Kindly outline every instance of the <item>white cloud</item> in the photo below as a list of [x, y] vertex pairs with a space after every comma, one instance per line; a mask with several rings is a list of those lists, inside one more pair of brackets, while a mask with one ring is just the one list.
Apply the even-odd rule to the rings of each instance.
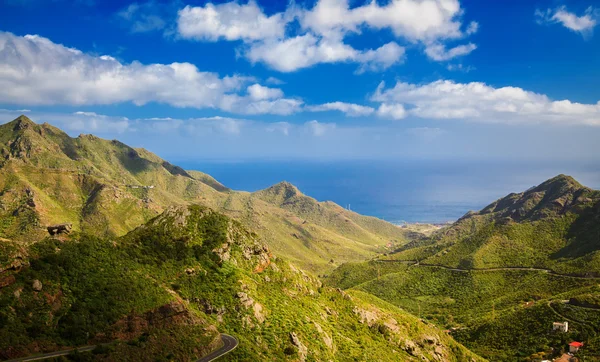
[[598, 19], [600, 18], [600, 11], [591, 7], [588, 8], [583, 15], [579, 16], [573, 13], [568, 11], [566, 7], [562, 6], [555, 9], [548, 9], [544, 11], [537, 9], [535, 13], [538, 23], [542, 24], [545, 23], [560, 23], [565, 27], [575, 32], [581, 33], [583, 36], [590, 34], [598, 23]]
[[213, 41], [224, 39], [232, 41], [237, 40], [260, 40], [283, 37], [285, 31], [286, 21], [282, 13], [267, 17], [254, 1], [250, 0], [247, 4], [242, 5], [234, 1], [216, 5], [209, 3], [202, 7], [187, 6], [178, 12], [178, 30], [180, 35], [185, 38]]
[[314, 106], [306, 107], [311, 111], [315, 112], [330, 111], [339, 111], [344, 113], [348, 116], [354, 117], [363, 116], [367, 116], [373, 113], [374, 109], [371, 107], [350, 103], [341, 102], [337, 101]]
[[377, 110], [377, 114], [379, 117], [392, 119], [397, 120], [402, 119], [406, 117], [406, 110], [402, 104], [392, 104], [382, 103]]
[[[143, 105], [150, 102], [162, 103], [177, 107], [208, 108], [219, 109], [236, 113], [259, 114], [266, 113], [289, 114], [299, 109], [303, 101], [284, 98], [282, 91], [257, 85], [251, 86], [248, 96], [239, 94], [253, 78], [236, 75], [221, 77], [216, 73], [200, 71], [195, 65], [188, 63], [154, 64], [145, 65], [138, 62], [124, 64], [109, 56], [95, 56], [55, 43], [48, 39], [35, 35], [18, 36], [0, 31], [0, 102], [15, 104], [40, 105], [53, 105], [57, 104], [74, 105], [111, 104], [125, 102], [132, 102], [137, 105]], [[257, 100], [256, 96], [262, 89], [266, 89], [270, 98]]]
[[444, 61], [469, 54], [478, 47], [475, 44], [471, 43], [465, 45], [461, 45], [447, 50], [444, 44], [435, 43], [427, 46], [425, 50], [426, 54], [432, 59], [438, 61]]
[[390, 29], [397, 37], [401, 37], [414, 42], [421, 41], [429, 41], [441, 39], [459, 38], [463, 35], [460, 29], [462, 24], [458, 19], [462, 13], [459, 0], [432, 0], [428, 1], [410, 0], [399, 0], [391, 1], [384, 5], [379, 5], [375, 0], [350, 9], [348, 0], [319, 0], [313, 9], [302, 12], [300, 16], [302, 26], [322, 35], [327, 35], [334, 31], [359, 32], [362, 25], [376, 29]]
[[333, 130], [337, 127], [335, 123], [321, 123], [316, 120], [311, 120], [313, 121], [309, 121], [304, 124], [305, 128], [313, 135], [317, 137], [320, 137]]
[[600, 126], [600, 102], [593, 104], [582, 104], [567, 100], [553, 101], [545, 95], [532, 92], [516, 87], [508, 87], [496, 88], [479, 82], [465, 83], [458, 83], [446, 80], [440, 80], [427, 84], [419, 85], [399, 82], [392, 88], [386, 89], [384, 83], [380, 84], [371, 100], [382, 103], [381, 107], [395, 105], [401, 106], [407, 109], [407, 115], [430, 119], [461, 119], [480, 122], [503, 123], [517, 124], [522, 123], [546, 123], [590, 125]]
[[282, 72], [291, 72], [321, 63], [356, 62], [362, 64], [360, 71], [385, 69], [403, 60], [404, 49], [393, 42], [386, 44], [375, 50], [359, 51], [344, 43], [339, 39], [320, 38], [311, 34], [307, 34], [281, 40], [269, 40], [254, 44], [246, 51], [245, 55], [252, 63], [261, 62], [265, 63], [272, 68]]
[[357, 54], [356, 57], [361, 64], [357, 73], [361, 73], [365, 71], [379, 71], [387, 69], [393, 65], [404, 62], [405, 49], [394, 42], [389, 42], [374, 50], [368, 50]]
[[262, 86], [259, 84], [253, 84], [247, 88], [248, 93], [251, 99], [256, 100], [264, 100], [282, 98], [283, 96], [283, 92], [281, 89]]
[[[461, 18], [463, 11], [458, 0], [393, 0], [385, 5], [379, 5], [375, 0], [351, 9], [348, 0], [318, 0], [312, 9], [306, 9], [292, 2], [285, 11], [268, 16], [252, 0], [244, 5], [234, 0], [220, 5], [209, 3], [202, 7], [188, 6], [179, 12], [178, 23], [179, 35], [184, 38], [204, 41], [241, 40], [246, 44], [238, 51], [253, 63], [261, 62], [278, 71], [291, 72], [322, 63], [352, 62], [359, 64], [358, 73], [369, 71], [380, 71], [403, 62], [406, 49], [393, 41], [372, 49], [356, 49], [344, 42], [345, 37], [351, 33], [360, 35], [362, 29], [389, 30], [398, 38], [414, 43], [423, 43], [427, 48], [435, 46], [438, 52], [431, 50], [426, 53], [435, 55], [434, 60], [444, 60], [467, 54], [477, 47], [473, 44], [459, 45], [446, 52], [443, 43], [448, 40], [458, 40], [476, 32], [478, 28], [478, 22], [471, 22], [465, 31], [461, 30], [462, 25]], [[300, 26], [295, 26], [294, 21], [298, 21]]]

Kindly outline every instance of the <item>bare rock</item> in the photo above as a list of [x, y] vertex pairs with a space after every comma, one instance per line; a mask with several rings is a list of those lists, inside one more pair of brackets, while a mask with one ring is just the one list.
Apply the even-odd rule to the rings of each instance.
[[245, 307], [248, 308], [254, 304], [254, 300], [244, 292], [239, 292], [238, 291], [237, 296], [240, 300], [241, 304]]
[[265, 320], [265, 316], [263, 313], [263, 307], [262, 305], [258, 303], [254, 303], [253, 308], [255, 318], [261, 323], [263, 323]]
[[33, 285], [32, 286], [35, 291], [41, 291], [43, 286], [42, 287], [42, 283], [38, 280], [37, 279], [33, 281]]
[[303, 362], [307, 360], [306, 359], [308, 351], [307, 347], [302, 343], [295, 332], [291, 332], [290, 334], [290, 338], [293, 345], [297, 347], [298, 349], [299, 360]]
[[327, 347], [331, 350], [333, 350], [333, 342], [332, 337], [327, 334], [318, 323], [314, 322], [315, 327], [319, 333], [322, 337], [323, 341]]

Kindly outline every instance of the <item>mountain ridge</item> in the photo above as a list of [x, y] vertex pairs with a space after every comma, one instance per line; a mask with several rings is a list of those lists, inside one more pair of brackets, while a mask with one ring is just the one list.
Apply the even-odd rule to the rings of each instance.
[[101, 236], [121, 236], [159, 214], [172, 204], [201, 203], [237, 219], [263, 236], [272, 248], [294, 260], [307, 270], [318, 273], [332, 269], [342, 262], [369, 258], [384, 250], [384, 246], [393, 241], [395, 245], [401, 245], [411, 236], [398, 227], [376, 219], [352, 213], [332, 203], [321, 203], [301, 193], [295, 186], [285, 182], [255, 193], [231, 190], [210, 176], [198, 171], [188, 171], [174, 165], [145, 149], [130, 147], [118, 140], [106, 140], [93, 135], [80, 135], [74, 138], [57, 128], [47, 124], [38, 125], [24, 115], [0, 127], [0, 178], [0, 201], [4, 206], [0, 213], [0, 237], [12, 239], [34, 240], [45, 235], [44, 226], [71, 222], [75, 231], [83, 231]]

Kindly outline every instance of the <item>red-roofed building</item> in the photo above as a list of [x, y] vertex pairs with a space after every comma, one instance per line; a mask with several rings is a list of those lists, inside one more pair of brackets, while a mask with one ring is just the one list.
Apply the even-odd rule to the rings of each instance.
[[584, 344], [580, 342], [574, 341], [570, 343], [569, 344], [569, 351], [570, 353], [574, 353], [578, 352], [579, 348], [583, 347]]

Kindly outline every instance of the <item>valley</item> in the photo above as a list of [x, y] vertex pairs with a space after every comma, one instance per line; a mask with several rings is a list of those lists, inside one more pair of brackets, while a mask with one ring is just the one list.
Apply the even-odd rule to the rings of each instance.
[[[316, 201], [287, 181], [255, 192], [232, 191], [207, 174], [181, 169], [144, 150], [85, 134], [74, 139], [48, 124], [39, 125], [23, 116], [0, 127], [0, 238], [0, 357], [7, 359], [92, 345], [99, 346], [81, 354], [95, 360], [109, 360], [126, 355], [128, 360], [190, 360], [217, 353], [224, 347], [221, 335], [230, 335], [239, 343], [227, 355], [228, 360], [371, 360], [375, 355], [379, 361], [536, 361], [559, 356], [571, 341], [584, 342], [576, 357], [592, 361], [600, 355], [600, 263], [600, 192], [584, 187], [569, 176], [560, 175], [522, 193], [509, 195], [476, 212], [470, 212], [453, 224], [438, 226], [412, 224], [401, 227], [350, 211], [334, 203]], [[553, 322], [569, 322], [567, 333], [552, 331]]]

